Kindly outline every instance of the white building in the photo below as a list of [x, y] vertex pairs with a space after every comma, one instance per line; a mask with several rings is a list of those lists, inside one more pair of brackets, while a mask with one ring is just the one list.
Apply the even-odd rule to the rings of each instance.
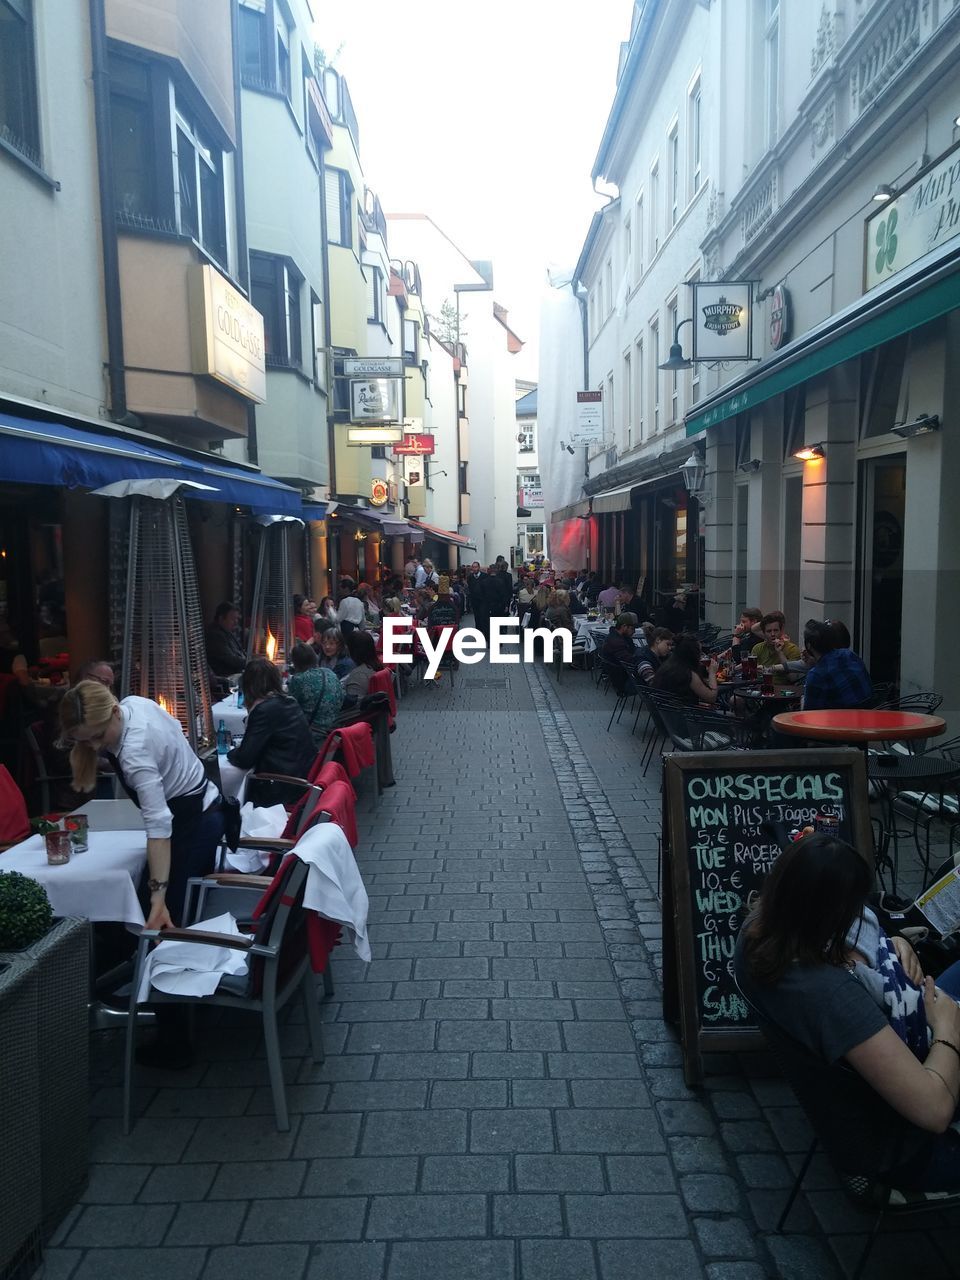
[[516, 555], [519, 562], [529, 561], [538, 554], [548, 557], [544, 519], [544, 495], [539, 463], [537, 417], [537, 387], [535, 383], [518, 380], [516, 384], [517, 398], [515, 406], [516, 420], [516, 464], [518, 515], [517, 524]]
[[[650, 0], [639, 6], [593, 174], [619, 189], [619, 200], [594, 221], [576, 272], [590, 299], [590, 387], [604, 386], [608, 413], [605, 449], [594, 450], [578, 504], [591, 525], [595, 565], [608, 573], [637, 569], [657, 591], [696, 581], [703, 615], [728, 625], [744, 603], [785, 610], [790, 634], [800, 634], [807, 617], [843, 619], [877, 681], [943, 692], [948, 712], [960, 710], [960, 686], [950, 642], [960, 621], [956, 579], [960, 518], [952, 482], [960, 471], [953, 405], [960, 333], [960, 218], [956, 196], [960, 5], [916, 0], [828, 0], [820, 5], [748, 0]], [[753, 325], [753, 363], [657, 374], [679, 322], [693, 316], [685, 282], [698, 274], [706, 281], [752, 281], [740, 320]], [[706, 479], [700, 502], [687, 496], [676, 469], [693, 442], [706, 456]], [[685, 356], [691, 354], [689, 325], [678, 333]], [[803, 445], [818, 446], [808, 462], [794, 456]]]

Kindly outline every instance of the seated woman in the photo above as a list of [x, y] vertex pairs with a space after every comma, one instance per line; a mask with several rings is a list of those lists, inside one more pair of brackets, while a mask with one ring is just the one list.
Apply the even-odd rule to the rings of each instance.
[[[301, 778], [306, 777], [316, 754], [315, 744], [303, 712], [295, 700], [284, 693], [279, 669], [266, 658], [256, 658], [248, 662], [241, 676], [241, 686], [248, 713], [246, 729], [240, 744], [227, 753], [228, 762], [242, 769], [251, 769], [256, 773], [276, 773]], [[255, 805], [294, 804], [303, 794], [302, 789], [280, 784], [250, 781], [245, 797]]]
[[383, 669], [383, 664], [377, 656], [374, 638], [367, 632], [352, 632], [347, 638], [347, 647], [354, 666], [342, 680], [345, 697], [344, 706], [354, 706], [368, 691], [369, 681], [374, 672]]
[[310, 598], [298, 594], [293, 596], [293, 628], [296, 639], [307, 644], [313, 640], [313, 622], [317, 611], [315, 602]]
[[313, 646], [296, 643], [291, 652], [291, 663], [294, 673], [288, 681], [288, 692], [299, 705], [305, 716], [316, 747], [323, 743], [344, 701], [343, 687], [332, 669], [318, 667], [317, 655]]
[[552, 630], [565, 629], [573, 633], [573, 623], [569, 605], [569, 595], [566, 590], [561, 589], [551, 591], [548, 597], [547, 606], [543, 614], [543, 620]]
[[439, 584], [437, 599], [431, 604], [426, 613], [425, 622], [428, 627], [435, 627], [458, 626], [460, 614], [450, 588], [450, 579], [446, 576], [441, 576]]
[[[904, 1007], [898, 993], [856, 971], [875, 949], [864, 937], [860, 922], [873, 879], [871, 867], [850, 845], [818, 832], [797, 841], [778, 858], [764, 885], [757, 905], [740, 930], [734, 961], [737, 979], [745, 995], [767, 1020], [831, 1065], [843, 1059], [906, 1124], [895, 1131], [903, 1137], [897, 1167], [885, 1171], [893, 1186], [930, 1191], [960, 1188], [960, 1134], [949, 1127], [955, 1118], [960, 1084], [960, 1007], [946, 991], [957, 982], [953, 970], [942, 976], [940, 988], [922, 974], [916, 956], [904, 939], [887, 940], [877, 925], [878, 942], [895, 950], [899, 974], [894, 987], [918, 991], [927, 1028], [918, 1035], [904, 1024]], [[906, 1021], [916, 1021], [916, 1001], [906, 1001]], [[856, 1117], [841, 1115], [837, 1121], [855, 1124]]]
[[354, 664], [352, 660], [347, 654], [343, 635], [338, 627], [331, 627], [324, 631], [320, 638], [321, 655], [318, 664], [320, 668], [332, 670], [335, 676], [341, 681], [353, 668]]
[[672, 653], [655, 672], [651, 685], [652, 689], [669, 693], [692, 705], [702, 702], [709, 704], [715, 703], [717, 698], [717, 662], [715, 657], [710, 657], [706, 682], [701, 675], [702, 652], [700, 644], [696, 637], [688, 634], [678, 636]]

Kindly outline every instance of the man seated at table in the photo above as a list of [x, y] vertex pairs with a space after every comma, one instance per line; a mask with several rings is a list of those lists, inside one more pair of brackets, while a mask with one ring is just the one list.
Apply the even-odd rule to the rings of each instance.
[[651, 684], [655, 674], [661, 664], [673, 650], [675, 642], [675, 635], [667, 628], [659, 627], [653, 629], [651, 639], [636, 652], [636, 674], [645, 684]]
[[801, 660], [801, 650], [784, 634], [785, 618], [781, 611], [772, 611], [762, 617], [763, 640], [752, 648], [751, 655], [756, 661], [758, 668], [773, 668], [773, 683], [782, 685], [790, 681], [790, 674], [783, 664], [787, 662], [793, 662]]
[[603, 660], [616, 664], [629, 666], [633, 670], [637, 660], [637, 651], [632, 639], [639, 623], [635, 614], [624, 612], [617, 617], [601, 647], [600, 655]]
[[604, 587], [597, 595], [597, 603], [601, 609], [612, 609], [616, 607], [620, 598], [620, 589], [617, 585], [611, 584]]
[[85, 663], [79, 668], [74, 682], [78, 683], [83, 680], [93, 680], [101, 684], [112, 692], [114, 691], [115, 673], [111, 664], [106, 659], [92, 659]]
[[811, 665], [805, 682], [803, 710], [852, 709], [864, 707], [871, 701], [873, 690], [871, 678], [861, 658], [848, 647], [839, 647], [837, 629], [828, 622], [809, 621], [805, 628], [804, 643]]
[[206, 630], [205, 641], [208, 665], [215, 676], [226, 677], [238, 674], [243, 671], [246, 661], [246, 655], [236, 633], [240, 612], [236, 605], [230, 602], [222, 602], [216, 608], [213, 621]]
[[747, 607], [742, 610], [739, 620], [733, 631], [733, 645], [739, 644], [746, 655], [754, 645], [764, 640], [762, 621], [764, 616], [761, 609], [753, 607]]

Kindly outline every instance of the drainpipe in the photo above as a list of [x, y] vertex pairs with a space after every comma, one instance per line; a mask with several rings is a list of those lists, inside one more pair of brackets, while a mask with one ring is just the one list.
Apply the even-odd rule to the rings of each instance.
[[[240, 45], [238, 5], [231, 3], [231, 33], [233, 53], [232, 65], [233, 73], [235, 132], [236, 143], [234, 172], [235, 186], [235, 211], [237, 235], [237, 277], [249, 296], [249, 265], [246, 221], [242, 131], [242, 84], [239, 51]], [[256, 413], [255, 403], [248, 400], [246, 406], [247, 428], [247, 458], [254, 466], [259, 464]]]
[[110, 107], [110, 92], [104, 7], [104, 0], [89, 0], [90, 28], [100, 211], [107, 348], [107, 367], [111, 417], [120, 423], [127, 417], [127, 409], [122, 321], [122, 308], [113, 178]]
[[[580, 283], [574, 282], [572, 286], [580, 309], [581, 319], [582, 345], [582, 381], [584, 391], [589, 390], [589, 342], [587, 296], [587, 292]], [[585, 443], [583, 458], [585, 479], [589, 479], [589, 445]]]

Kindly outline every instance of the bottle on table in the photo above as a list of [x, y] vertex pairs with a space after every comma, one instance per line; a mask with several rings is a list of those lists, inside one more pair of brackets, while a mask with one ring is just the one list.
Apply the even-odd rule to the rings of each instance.
[[224, 720], [220, 719], [216, 734], [216, 741], [217, 751], [219, 755], [224, 755], [229, 751], [231, 744], [230, 736], [226, 728]]

